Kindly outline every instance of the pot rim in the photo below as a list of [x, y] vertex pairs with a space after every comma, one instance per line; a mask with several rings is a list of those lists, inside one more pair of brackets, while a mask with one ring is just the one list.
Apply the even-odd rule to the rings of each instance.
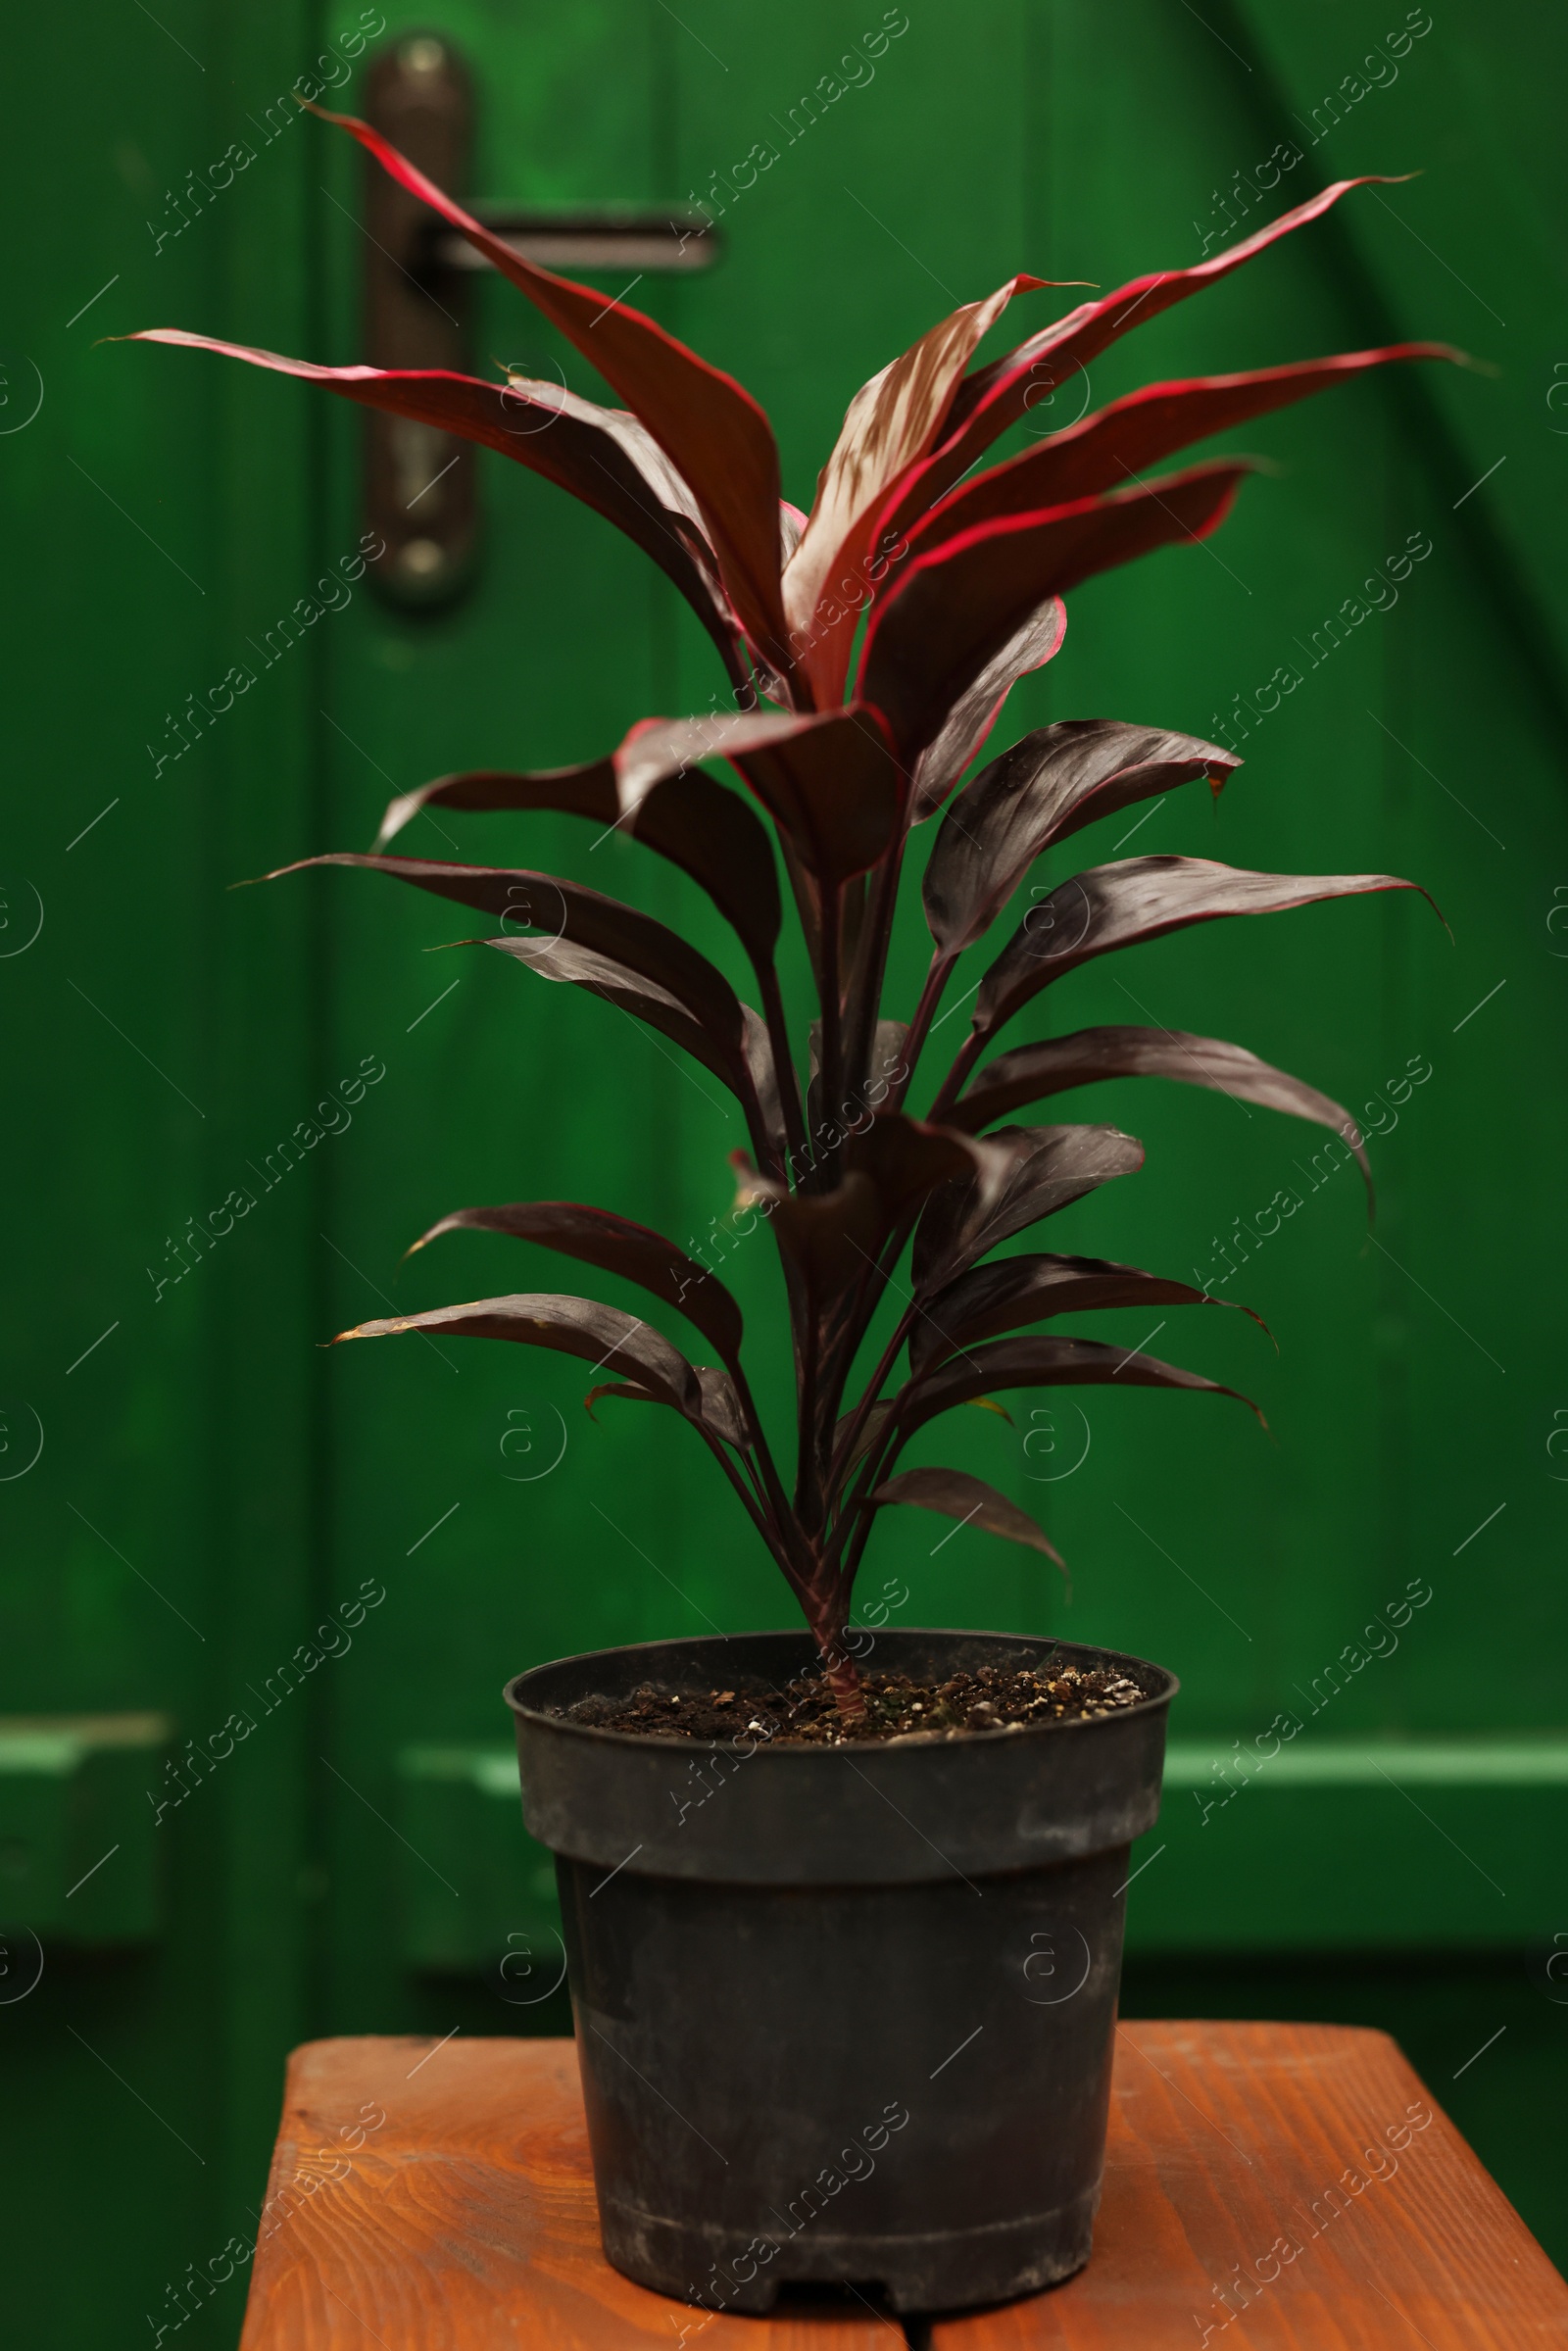
[[[1060, 1641], [1045, 1635], [1011, 1634], [981, 1629], [907, 1626], [878, 1631], [877, 1639], [897, 1641], [911, 1634], [937, 1640], [1050, 1642], [1054, 1647], [1138, 1668], [1161, 1677], [1163, 1687], [1138, 1703], [1098, 1717], [1081, 1717], [984, 1731], [963, 1731], [954, 1736], [913, 1741], [778, 1742], [763, 1740], [752, 1752], [765, 1751], [772, 1757], [817, 1757], [841, 1752], [899, 1755], [937, 1749], [977, 1748], [986, 1743], [1100, 1731], [1166, 1709], [1181, 1690], [1175, 1672], [1145, 1658], [1091, 1642]], [[805, 1626], [765, 1629], [746, 1633], [677, 1637], [656, 1641], [627, 1643], [545, 1661], [512, 1676], [503, 1687], [502, 1697], [515, 1718], [549, 1731], [656, 1753], [731, 1752], [744, 1732], [727, 1739], [672, 1738], [658, 1734], [625, 1732], [570, 1720], [524, 1703], [518, 1694], [520, 1684], [555, 1667], [689, 1649], [703, 1641], [727, 1644], [784, 1638], [812, 1641]]]

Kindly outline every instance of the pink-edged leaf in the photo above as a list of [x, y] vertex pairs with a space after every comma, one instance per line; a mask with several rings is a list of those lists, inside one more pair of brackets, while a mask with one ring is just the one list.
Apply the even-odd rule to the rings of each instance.
[[1391, 874], [1279, 875], [1238, 869], [1210, 860], [1159, 855], [1104, 864], [1064, 881], [1035, 906], [979, 986], [973, 1023], [976, 1034], [989, 1037], [1041, 989], [1095, 957], [1203, 921], [1285, 909], [1350, 895], [1420, 887]]
[[485, 770], [441, 777], [394, 800], [387, 808], [374, 848], [379, 852], [423, 809], [438, 808], [470, 811], [553, 810], [577, 815], [609, 832], [620, 828], [696, 879], [733, 926], [760, 975], [770, 967], [781, 925], [781, 906], [773, 849], [760, 819], [738, 796], [696, 768], [669, 772], [646, 790], [630, 816], [622, 810], [613, 757], [564, 768], [523, 774]]
[[152, 329], [123, 338], [209, 351], [313, 383], [363, 406], [411, 418], [497, 452], [557, 484], [620, 529], [664, 570], [711, 636], [735, 684], [750, 687], [737, 648], [738, 629], [695, 498], [657, 441], [626, 412], [606, 409], [556, 384], [514, 377], [503, 385], [442, 370], [387, 370], [365, 366], [325, 367], [268, 351], [174, 329]]
[[1125, 485], [1142, 471], [1191, 444], [1394, 362], [1442, 359], [1464, 365], [1465, 355], [1444, 343], [1414, 342], [1334, 356], [1247, 373], [1157, 383], [1140, 389], [1004, 464], [974, 477], [941, 501], [907, 536], [910, 547], [919, 552], [996, 516], [1062, 504]]
[[657, 1232], [608, 1210], [569, 1201], [536, 1200], [460, 1209], [441, 1218], [413, 1244], [410, 1255], [449, 1232], [466, 1230], [500, 1234], [536, 1244], [628, 1279], [682, 1314], [708, 1339], [727, 1365], [735, 1366], [744, 1333], [741, 1309], [730, 1292], [716, 1277]]
[[1247, 1404], [1266, 1429], [1267, 1424], [1258, 1406], [1239, 1391], [1138, 1351], [1072, 1337], [1005, 1338], [986, 1344], [910, 1380], [893, 1400], [900, 1444], [939, 1413], [1002, 1390], [1060, 1385], [1118, 1385], [1181, 1389], [1230, 1396]]
[[537, 308], [618, 393], [666, 454], [693, 494], [730, 598], [745, 629], [773, 669], [787, 669], [790, 660], [782, 612], [779, 463], [774, 438], [764, 412], [734, 378], [703, 360], [643, 313], [527, 261], [476, 220], [364, 122], [315, 107], [321, 119], [349, 131], [399, 183], [448, 221]]
[[1218, 789], [1241, 762], [1234, 754], [1184, 735], [1105, 719], [1057, 722], [1026, 735], [972, 780], [950, 809], [935, 842], [922, 887], [927, 921], [939, 951], [952, 956], [978, 939], [1002, 909], [1036, 858], [1050, 846], [1099, 818], [1206, 774]]
[[1073, 1087], [1125, 1076], [1156, 1076], [1220, 1091], [1241, 1102], [1251, 1102], [1316, 1122], [1340, 1136], [1354, 1152], [1371, 1193], [1371, 1174], [1362, 1135], [1350, 1114], [1331, 1098], [1232, 1043], [1180, 1031], [1114, 1025], [1087, 1029], [1017, 1048], [984, 1066], [945, 1116], [945, 1123], [977, 1131], [1023, 1105]]
[[1292, 231], [1314, 220], [1357, 185], [1394, 183], [1394, 176], [1376, 174], [1338, 181], [1234, 246], [1188, 269], [1143, 274], [1098, 300], [1087, 302], [990, 365], [968, 374], [956, 393], [942, 440], [929, 458], [913, 468], [885, 504], [875, 525], [879, 534], [908, 528], [974, 465], [987, 447], [1044, 397], [1074, 380], [1089, 363], [1122, 334], [1226, 276]]
[[[819, 480], [813, 507], [782, 576], [785, 619], [821, 707], [840, 701], [856, 616], [867, 594], [865, 526], [891, 486], [932, 447], [968, 362], [982, 339], [1015, 294], [1042, 285], [1038, 278], [1018, 274], [982, 301], [964, 305], [930, 329], [858, 391]], [[834, 596], [840, 617], [827, 619], [827, 596]]]
[[962, 1353], [984, 1341], [1060, 1314], [1129, 1307], [1221, 1304], [1202, 1290], [1127, 1265], [1093, 1258], [1044, 1253], [1031, 1253], [993, 1260], [974, 1267], [934, 1294], [911, 1329], [909, 1343], [910, 1372], [918, 1374], [954, 1353]]
[[953, 708], [1048, 597], [1064, 594], [1081, 581], [1171, 542], [1201, 540], [1224, 520], [1248, 466], [1221, 462], [1099, 499], [980, 524], [924, 555], [913, 553], [872, 613], [859, 664], [858, 695], [881, 710], [904, 757], [912, 758], [939, 734]]
[[[671, 995], [722, 1046], [739, 1053], [745, 1028], [741, 1006], [723, 974], [673, 931], [641, 911], [566, 878], [521, 868], [503, 868], [351, 853], [331, 853], [296, 862], [266, 878], [320, 866], [345, 866], [382, 873], [515, 925], [518, 933], [541, 932], [611, 957]], [[519, 948], [532, 948], [532, 938], [519, 940]]]
[[614, 758], [623, 807], [634, 814], [652, 780], [694, 761], [721, 757], [732, 766], [790, 841], [803, 865], [819, 881], [834, 885], [865, 871], [879, 859], [899, 831], [905, 797], [904, 776], [879, 712], [855, 706], [819, 713], [767, 712], [646, 720], [632, 731]]
[[1064, 1562], [1033, 1518], [987, 1483], [965, 1473], [931, 1466], [904, 1472], [883, 1483], [867, 1495], [861, 1507], [871, 1508], [898, 1503], [921, 1507], [1037, 1550], [1065, 1572]]
[[1001, 1129], [992, 1139], [1007, 1152], [1010, 1172], [989, 1201], [972, 1178], [943, 1186], [929, 1199], [915, 1234], [911, 1272], [922, 1300], [1007, 1239], [1112, 1179], [1141, 1168], [1145, 1153], [1138, 1140], [1106, 1125]]
[[910, 821], [918, 824], [937, 812], [971, 761], [979, 755], [1001, 712], [1009, 691], [1021, 676], [1047, 664], [1061, 648], [1068, 614], [1060, 599], [1053, 595], [1038, 607], [953, 705], [938, 733], [920, 754], [913, 770]]

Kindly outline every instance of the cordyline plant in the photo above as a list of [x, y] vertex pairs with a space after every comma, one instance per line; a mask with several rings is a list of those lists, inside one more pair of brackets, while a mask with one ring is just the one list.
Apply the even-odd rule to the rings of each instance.
[[[1125, 332], [1221, 278], [1361, 183], [1343, 181], [1200, 266], [1136, 278], [973, 367], [977, 345], [1013, 300], [1048, 283], [1023, 274], [942, 320], [856, 394], [808, 515], [784, 501], [768, 418], [744, 388], [636, 311], [518, 258], [361, 122], [328, 115], [507, 275], [628, 404], [614, 411], [545, 382], [312, 365], [167, 328], [141, 338], [222, 352], [495, 449], [567, 489], [641, 546], [675, 583], [713, 641], [733, 690], [733, 711], [640, 722], [612, 754], [564, 770], [449, 775], [391, 803], [373, 854], [303, 861], [367, 866], [525, 927], [482, 944], [606, 999], [694, 1055], [737, 1098], [753, 1149], [734, 1154], [743, 1196], [769, 1217], [790, 1306], [799, 1424], [793, 1489], [762, 1429], [741, 1360], [742, 1312], [724, 1284], [659, 1234], [603, 1208], [550, 1200], [458, 1209], [428, 1230], [509, 1233], [630, 1280], [693, 1324], [720, 1361], [700, 1367], [640, 1318], [575, 1296], [513, 1295], [365, 1324], [345, 1337], [435, 1330], [562, 1349], [614, 1375], [591, 1393], [661, 1403], [690, 1421], [722, 1468], [804, 1610], [843, 1717], [865, 1711], [843, 1638], [858, 1567], [878, 1508], [899, 1501], [949, 1514], [1056, 1557], [1039, 1527], [1001, 1493], [956, 1469], [892, 1469], [908, 1439], [941, 1412], [1003, 1389], [1107, 1382], [1236, 1395], [1187, 1370], [1083, 1337], [1017, 1335], [1067, 1312], [1211, 1302], [1200, 1290], [1121, 1264], [1049, 1252], [992, 1257], [998, 1247], [1144, 1158], [1140, 1143], [1110, 1126], [1004, 1124], [1020, 1106], [1112, 1075], [1163, 1075], [1303, 1116], [1343, 1134], [1366, 1166], [1359, 1133], [1340, 1104], [1234, 1044], [1156, 1028], [1101, 1026], [981, 1057], [1023, 1005], [1089, 960], [1198, 922], [1410, 885], [1389, 875], [1279, 876], [1178, 856], [1137, 856], [1084, 870], [1035, 905], [972, 992], [969, 1031], [918, 1117], [907, 1106], [947, 983], [1045, 851], [1095, 820], [1201, 777], [1217, 792], [1239, 762], [1231, 752], [1177, 733], [1095, 718], [1032, 731], [954, 794], [1018, 680], [1059, 650], [1066, 590], [1158, 546], [1207, 536], [1225, 517], [1249, 465], [1228, 458], [1140, 481], [1168, 453], [1391, 361], [1461, 357], [1440, 344], [1408, 343], [1244, 373], [1149, 385], [980, 473], [977, 462], [1007, 428]], [[697, 881], [731, 924], [756, 975], [756, 1010], [711, 962], [660, 921], [564, 877], [379, 854], [421, 808], [564, 811], [624, 829]], [[882, 1017], [884, 977], [909, 835], [944, 811], [922, 881], [933, 958], [907, 1021]], [[783, 918], [782, 864], [819, 1000], [803, 1082], [774, 961]], [[858, 1393], [851, 1377], [890, 1283], [906, 1302]], [[702, 772], [723, 760], [745, 792]]]

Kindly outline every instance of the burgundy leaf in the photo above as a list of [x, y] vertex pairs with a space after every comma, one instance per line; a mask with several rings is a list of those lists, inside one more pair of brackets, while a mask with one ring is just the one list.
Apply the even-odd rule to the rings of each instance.
[[368, 1322], [339, 1334], [333, 1342], [397, 1335], [412, 1331], [511, 1341], [573, 1354], [595, 1365], [634, 1374], [640, 1384], [690, 1419], [701, 1419], [704, 1399], [694, 1367], [670, 1343], [645, 1323], [619, 1309], [572, 1296], [554, 1294], [517, 1294]]
[[1063, 594], [1084, 579], [1171, 542], [1203, 539], [1224, 520], [1248, 466], [1218, 462], [1110, 496], [986, 522], [925, 554], [913, 553], [873, 612], [860, 660], [858, 694], [881, 710], [904, 757], [912, 759], [939, 734], [954, 707], [1048, 597]]
[[1055, 842], [1102, 816], [1207, 773], [1218, 788], [1241, 762], [1234, 755], [1185, 735], [1106, 720], [1060, 721], [1028, 734], [975, 777], [955, 802], [938, 833], [923, 882], [926, 918], [940, 953], [953, 956], [979, 938], [1001, 910], [1039, 855]]
[[793, 1196], [785, 1185], [760, 1175], [739, 1152], [730, 1154], [741, 1181], [743, 1200], [766, 1202], [779, 1241], [819, 1295], [844, 1290], [871, 1270], [882, 1244], [920, 1201], [956, 1179], [972, 1192], [980, 1213], [997, 1200], [1010, 1172], [1015, 1155], [1005, 1143], [979, 1139], [892, 1112], [871, 1115], [863, 1127], [845, 1131], [832, 1151], [841, 1177], [834, 1189], [808, 1196]]
[[689, 874], [708, 894], [736, 930], [760, 976], [770, 970], [781, 924], [781, 908], [774, 854], [762, 825], [737, 794], [697, 769], [671, 770], [646, 791], [630, 817], [622, 810], [612, 757], [568, 767], [523, 774], [485, 770], [439, 778], [389, 804], [374, 848], [380, 852], [420, 810], [433, 808], [487, 811], [547, 809], [578, 815], [608, 831], [621, 828]]
[[[783, 573], [784, 616], [823, 708], [840, 700], [857, 613], [872, 584], [863, 577], [868, 549], [864, 528], [890, 487], [933, 445], [969, 358], [1015, 293], [1038, 287], [1045, 281], [1019, 274], [983, 301], [961, 306], [861, 387], [849, 407], [839, 438], [820, 476], [811, 512]], [[840, 574], [847, 575], [837, 620], [824, 619], [825, 599], [840, 594]]]
[[414, 419], [492, 450], [556, 483], [620, 529], [660, 565], [691, 606], [717, 647], [734, 683], [750, 692], [750, 681], [737, 651], [738, 628], [694, 496], [658, 443], [630, 414], [602, 407], [553, 383], [514, 377], [500, 384], [441, 370], [386, 370], [365, 366], [326, 367], [251, 347], [174, 329], [154, 329], [123, 338], [210, 351], [318, 385], [355, 403]]
[[1060, 649], [1066, 629], [1066, 609], [1055, 595], [1043, 602], [953, 705], [938, 733], [920, 754], [914, 767], [910, 821], [920, 823], [936, 812], [972, 759], [980, 754], [1012, 686], [1021, 676], [1046, 664]]
[[1116, 1025], [1087, 1029], [1015, 1049], [981, 1068], [957, 1102], [944, 1114], [946, 1123], [976, 1131], [1027, 1103], [1076, 1086], [1121, 1076], [1153, 1075], [1210, 1088], [1233, 1097], [1317, 1122], [1341, 1136], [1354, 1151], [1370, 1189], [1370, 1169], [1361, 1134], [1348, 1111], [1325, 1095], [1265, 1062], [1239, 1045], [1179, 1031]]
[[865, 1499], [865, 1508], [901, 1503], [922, 1507], [1038, 1550], [1065, 1572], [1063, 1561], [1032, 1517], [985, 1482], [956, 1470], [929, 1467], [903, 1472], [875, 1489]]
[[1224, 277], [1287, 234], [1316, 219], [1355, 185], [1394, 183], [1387, 174], [1338, 181], [1234, 246], [1189, 269], [1150, 273], [1129, 281], [1107, 296], [1084, 304], [995, 362], [967, 376], [955, 395], [943, 438], [930, 458], [912, 469], [886, 504], [875, 524], [880, 534], [910, 527], [940, 496], [955, 485], [998, 437], [1057, 387], [1063, 387], [1123, 333]]
[[912, 1268], [916, 1290], [924, 1298], [1005, 1240], [1117, 1176], [1136, 1171], [1145, 1160], [1142, 1144], [1111, 1126], [1081, 1126], [1004, 1129], [992, 1140], [1007, 1151], [1011, 1173], [989, 1205], [973, 1178], [944, 1186], [929, 1200], [915, 1234]]
[[909, 547], [920, 552], [996, 516], [1060, 504], [1123, 486], [1149, 466], [1198, 441], [1392, 362], [1444, 359], [1463, 365], [1465, 354], [1440, 343], [1407, 343], [1320, 359], [1247, 373], [1157, 383], [1144, 387], [1001, 465], [976, 476], [942, 500], [908, 534]]
[[820, 881], [835, 885], [868, 869], [882, 856], [899, 829], [904, 800], [903, 775], [879, 712], [854, 706], [825, 713], [712, 714], [682, 719], [646, 721], [632, 731], [614, 758], [623, 807], [635, 814], [642, 795], [657, 778], [700, 759], [725, 759], [791, 841], [803, 864]]
[[741, 1310], [730, 1292], [712, 1274], [657, 1232], [612, 1212], [573, 1202], [545, 1200], [467, 1208], [446, 1214], [414, 1243], [410, 1255], [450, 1231], [471, 1230], [502, 1234], [533, 1243], [627, 1278], [687, 1317], [732, 1368], [738, 1359], [744, 1330]]
[[[702, 1424], [710, 1435], [742, 1451], [755, 1441], [740, 1406], [734, 1387], [723, 1372], [710, 1367], [694, 1366], [702, 1396]], [[583, 1402], [592, 1416], [595, 1402], [607, 1396], [650, 1403], [665, 1402], [666, 1398], [633, 1383], [616, 1381], [598, 1384], [589, 1391]]]
[[504, 937], [467, 944], [482, 944], [514, 957], [542, 979], [578, 986], [664, 1035], [710, 1070], [738, 1097], [750, 1116], [759, 1115], [759, 1129], [754, 1138], [762, 1150], [771, 1144], [771, 1133], [761, 1128], [748, 1059], [742, 1049], [728, 1047], [694, 1018], [672, 995], [635, 971], [564, 938]]
[[1248, 1405], [1266, 1428], [1261, 1410], [1238, 1391], [1143, 1353], [1088, 1340], [1053, 1337], [1001, 1339], [954, 1359], [907, 1383], [893, 1402], [901, 1444], [941, 1411], [990, 1395], [994, 1390], [1059, 1385], [1119, 1384], [1192, 1390], [1232, 1396]]
[[974, 1017], [975, 1034], [988, 1037], [1042, 988], [1096, 956], [1202, 921], [1284, 909], [1348, 895], [1420, 887], [1391, 875], [1284, 876], [1237, 869], [1211, 860], [1157, 855], [1104, 864], [1063, 882], [1034, 907], [980, 985]]
[[1126, 1265], [1093, 1258], [1040, 1253], [997, 1259], [972, 1268], [933, 1296], [909, 1333], [910, 1371], [917, 1374], [948, 1355], [963, 1352], [986, 1340], [1062, 1313], [1117, 1308], [1217, 1303], [1204, 1291]]
[[382, 872], [527, 930], [568, 940], [600, 955], [610, 956], [673, 997], [722, 1046], [739, 1054], [743, 1036], [743, 1009], [720, 971], [670, 929], [637, 910], [570, 880], [528, 869], [491, 867], [350, 853], [329, 853], [278, 869], [284, 874], [317, 866], [344, 866]]
[[773, 436], [764, 413], [734, 378], [701, 359], [644, 314], [527, 261], [474, 220], [363, 121], [312, 109], [352, 134], [399, 184], [432, 208], [511, 280], [622, 397], [690, 486], [734, 607], [748, 634], [776, 670], [789, 666], [780, 583], [781, 549], [779, 466]]

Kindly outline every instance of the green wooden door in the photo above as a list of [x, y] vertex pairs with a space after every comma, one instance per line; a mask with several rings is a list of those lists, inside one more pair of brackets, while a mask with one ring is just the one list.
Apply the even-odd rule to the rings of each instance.
[[[1050, 426], [1153, 373], [1210, 372], [1412, 334], [1446, 336], [1504, 369], [1366, 383], [1241, 436], [1274, 462], [1211, 549], [1172, 551], [1077, 596], [1064, 654], [1013, 697], [1007, 725], [1110, 713], [1233, 740], [1248, 761], [1220, 803], [1167, 801], [1136, 843], [1279, 870], [1394, 869], [1431, 889], [1453, 938], [1413, 899], [1354, 903], [1165, 942], [1111, 980], [1078, 975], [1052, 1022], [1142, 1020], [1233, 1037], [1370, 1111], [1379, 1220], [1305, 1128], [1179, 1088], [1106, 1088], [1072, 1106], [1145, 1138], [1147, 1172], [1074, 1210], [1051, 1241], [1201, 1278], [1265, 1316], [1189, 1315], [1150, 1344], [1260, 1398], [1274, 1436], [1208, 1398], [1124, 1397], [964, 1421], [935, 1448], [1039, 1508], [1073, 1566], [1072, 1594], [985, 1536], [885, 1526], [866, 1567], [871, 1617], [1053, 1631], [1143, 1650], [1183, 1675], [1169, 1795], [1132, 1897], [1133, 2005], [1225, 1997], [1397, 2021], [1536, 2228], [1551, 2226], [1553, 2148], [1531, 2116], [1565, 2022], [1520, 1959], [1568, 1924], [1562, 1889], [1562, 1389], [1549, 1260], [1549, 1181], [1562, 1145], [1563, 637], [1556, 155], [1547, 111], [1562, 36], [1523, 9], [1421, 13], [1004, 0], [931, 14], [604, 0], [566, 13], [478, 5], [399, 15], [364, 49], [359, 11], [275, 11], [253, 27], [206, 6], [26, 32], [29, 88], [78, 91], [70, 142], [41, 103], [16, 130], [16, 280], [0, 424], [43, 406], [0, 443], [18, 583], [5, 876], [13, 1245], [0, 1387], [8, 1397], [6, 1477], [1, 1705], [10, 1717], [93, 1718], [76, 1746], [0, 1745], [16, 1883], [117, 1811], [129, 1770], [101, 1718], [142, 1715], [138, 1828], [46, 1917], [38, 1986], [0, 2005], [13, 2130], [6, 2195], [30, 2340], [72, 2347], [172, 2322], [179, 2282], [253, 2231], [284, 2048], [311, 2032], [563, 2030], [547, 1913], [505, 1766], [501, 1681], [537, 1658], [623, 1640], [787, 1621], [786, 1599], [695, 1445], [523, 1350], [395, 1343], [318, 1351], [331, 1332], [397, 1307], [569, 1282], [543, 1254], [461, 1236], [403, 1265], [412, 1239], [449, 1207], [532, 1195], [603, 1200], [719, 1263], [756, 1328], [776, 1311], [774, 1267], [728, 1223], [726, 1105], [609, 1008], [449, 942], [467, 926], [372, 876], [327, 872], [228, 896], [223, 885], [316, 850], [365, 848], [391, 794], [462, 765], [549, 766], [602, 752], [639, 715], [711, 708], [723, 680], [677, 600], [609, 529], [519, 468], [482, 458], [483, 562], [461, 602], [413, 616], [362, 578], [358, 415], [216, 361], [89, 340], [170, 322], [336, 362], [359, 357], [363, 182], [349, 145], [281, 102], [307, 69], [351, 108], [382, 41], [436, 31], [466, 59], [477, 95], [475, 195], [534, 204], [709, 202], [727, 243], [712, 273], [644, 283], [631, 298], [746, 381], [774, 416], [789, 493], [804, 505], [850, 392], [936, 317], [1018, 269], [1099, 282], [1188, 261], [1332, 176], [1424, 167], [1144, 331], [1037, 419]], [[463, 819], [407, 846], [566, 870], [727, 949], [681, 877], [562, 819]], [[476, 354], [598, 388], [508, 288], [479, 285]], [[234, 2338], [244, 2265], [192, 2319], [193, 2341]], [[71, 2260], [64, 2214], [89, 2194], [100, 2259]], [[1114, 854], [1128, 828], [1110, 823], [1042, 881]]]

